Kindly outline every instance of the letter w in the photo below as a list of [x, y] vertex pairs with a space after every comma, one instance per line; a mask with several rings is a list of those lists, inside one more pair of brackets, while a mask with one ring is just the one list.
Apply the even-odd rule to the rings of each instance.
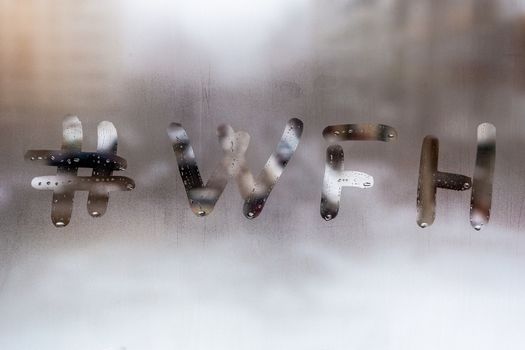
[[245, 156], [250, 140], [250, 135], [242, 131], [235, 132], [230, 125], [221, 125], [217, 130], [219, 142], [223, 151], [223, 158], [215, 168], [208, 182], [204, 185], [200, 174], [195, 155], [188, 136], [181, 124], [177, 123], [171, 123], [167, 131], [175, 153], [180, 173], [192, 211], [199, 216], [205, 216], [211, 213], [231, 177], [236, 178], [240, 194], [244, 201], [244, 207], [243, 211], [246, 218], [252, 219], [257, 217], [263, 209], [269, 195], [297, 148], [300, 141], [303, 129], [303, 122], [295, 117], [288, 121], [276, 149], [269, 158], [258, 177], [254, 178], [245, 161]]

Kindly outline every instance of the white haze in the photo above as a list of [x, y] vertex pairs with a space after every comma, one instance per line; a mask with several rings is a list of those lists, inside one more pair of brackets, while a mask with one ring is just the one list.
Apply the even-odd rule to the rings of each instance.
[[[523, 40], [523, 6], [520, 1], [352, 0], [237, 0], [75, 1], [71, 0], [0, 1], [0, 228], [0, 350], [465, 350], [524, 349], [525, 281], [525, 173], [523, 151], [525, 144]], [[288, 118], [301, 117], [305, 126], [301, 143], [256, 221], [242, 216], [242, 202], [232, 180], [209, 217], [199, 218], [191, 212], [166, 131], [170, 122], [180, 122], [187, 129], [205, 181], [220, 157], [215, 129], [225, 122], [252, 135], [246, 159], [255, 175], [260, 171], [277, 143]], [[24, 163], [22, 154], [29, 149], [56, 149], [60, 146], [62, 117], [67, 114], [78, 115], [84, 126], [84, 151], [96, 149], [96, 125], [104, 119], [115, 123], [119, 137], [119, 155], [128, 160], [128, 171], [116, 174], [132, 177], [138, 186], [132, 192], [112, 193], [106, 215], [93, 219], [86, 212], [87, 193], [76, 194], [71, 224], [57, 230], [50, 221], [51, 193], [30, 188], [32, 177], [56, 173], [56, 169]], [[491, 223], [476, 233], [469, 224], [469, 192], [438, 191], [436, 222], [424, 231], [416, 225], [416, 194], [421, 140], [432, 133], [440, 138], [440, 170], [473, 175], [478, 123], [492, 122], [497, 128], [497, 153]], [[373, 189], [344, 189], [338, 218], [326, 223], [319, 213], [326, 147], [321, 131], [328, 125], [363, 122], [390, 124], [400, 135], [395, 143], [344, 142], [345, 168], [374, 175]]]

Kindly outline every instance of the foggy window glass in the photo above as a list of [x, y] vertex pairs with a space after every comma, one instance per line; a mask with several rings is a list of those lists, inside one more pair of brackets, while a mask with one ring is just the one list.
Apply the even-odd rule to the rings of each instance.
[[[0, 229], [0, 349], [79, 350], [169, 350], [267, 349], [328, 350], [371, 349], [524, 349], [522, 319], [524, 313], [525, 219], [525, 6], [522, 1], [498, 0], [156, 0], [150, 1], [0, 0]], [[384, 125], [395, 131], [395, 142], [362, 142], [325, 138], [322, 131], [349, 125]], [[343, 162], [346, 173], [332, 179], [355, 180], [358, 186], [331, 186], [340, 211], [321, 214], [328, 149]], [[173, 151], [178, 142], [166, 132], [170, 125], [180, 125], [191, 141], [192, 159]], [[181, 164], [194, 160], [198, 166], [199, 190], [188, 196], [188, 181], [198, 178], [181, 175]], [[250, 140], [240, 139], [232, 147], [217, 141], [224, 124]], [[61, 158], [64, 118], [68, 135], [65, 143], [74, 155]], [[220, 187], [204, 186], [219, 168]], [[105, 179], [93, 188], [79, 179]], [[82, 167], [77, 164], [91, 160], [107, 166]], [[428, 205], [423, 212], [417, 189]], [[388, 133], [373, 134], [375, 139], [388, 138]], [[235, 165], [220, 168], [224, 159]], [[431, 151], [439, 139], [439, 153]]]

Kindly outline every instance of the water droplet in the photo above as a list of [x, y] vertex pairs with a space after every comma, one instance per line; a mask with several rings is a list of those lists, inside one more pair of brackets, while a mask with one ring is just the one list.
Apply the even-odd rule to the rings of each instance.
[[33, 162], [35, 159], [35, 157], [33, 156], [30, 158]]
[[100, 213], [98, 211], [94, 211], [90, 214], [94, 217], [96, 217], [100, 216]]
[[55, 226], [60, 227], [66, 226], [64, 225], [66, 224], [62, 221], [58, 221], [55, 223]]
[[324, 217], [325, 220], [328, 221], [332, 219], [332, 215], [330, 214], [326, 214]]
[[134, 185], [130, 183], [126, 185], [126, 187], [128, 190], [132, 190], [134, 187]]
[[49, 185], [52, 183], [49, 181], [47, 181], [46, 184]]
[[370, 187], [371, 185], [371, 183], [370, 182], [367, 182], [363, 183], [363, 186], [366, 187]]
[[393, 138], [395, 135], [392, 133], [390, 133], [386, 136], [388, 136], [388, 138]]
[[424, 228], [428, 227], [428, 224], [424, 222], [422, 224], [421, 222], [419, 226], [422, 228]]
[[78, 158], [74, 158], [73, 160], [74, 162], [78, 162], [81, 160]]
[[201, 217], [206, 215], [206, 212], [202, 210], [200, 210], [199, 212], [198, 210], [198, 215], [201, 216]]
[[249, 212], [248, 215], [249, 217], [253, 217], [254, 215], [254, 213], [253, 212]]

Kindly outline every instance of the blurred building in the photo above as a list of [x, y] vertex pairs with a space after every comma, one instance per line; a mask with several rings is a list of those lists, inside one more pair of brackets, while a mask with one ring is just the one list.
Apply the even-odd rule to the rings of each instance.
[[[333, 106], [334, 112], [351, 113], [355, 115], [375, 115], [377, 120], [396, 120], [401, 114], [406, 122], [423, 122], [422, 115], [430, 117], [453, 113], [458, 116], [470, 116], [472, 120], [492, 119], [503, 113], [516, 87], [523, 80], [523, 42], [524, 24], [523, 7], [511, 1], [469, 0], [462, 1], [446, 0], [442, 1], [424, 0], [331, 0], [329, 6], [325, 0], [316, 2], [316, 19], [317, 53], [324, 76], [318, 78], [316, 85], [317, 91], [329, 98], [327, 105]], [[446, 125], [435, 125], [437, 132]]]
[[0, 5], [0, 106], [3, 110], [18, 109], [51, 108], [62, 113], [73, 113], [79, 108], [90, 105], [101, 106], [109, 103], [118, 96], [113, 90], [118, 86], [117, 82], [120, 50], [117, 8], [112, 1], [105, 1], [101, 7], [100, 2], [59, 0], [47, 1], [15, 0], [1, 0]]

